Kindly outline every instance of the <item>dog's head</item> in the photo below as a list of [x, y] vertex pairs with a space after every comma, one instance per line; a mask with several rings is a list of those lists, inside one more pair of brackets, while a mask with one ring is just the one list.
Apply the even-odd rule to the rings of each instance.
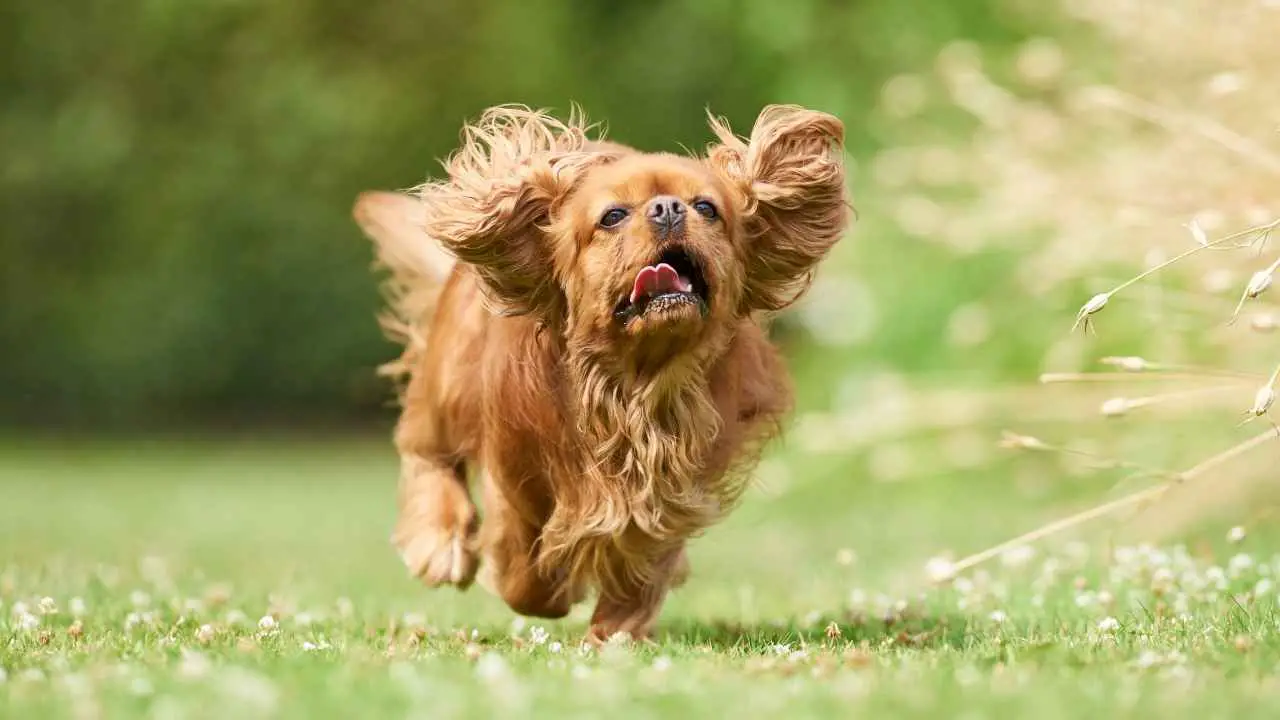
[[648, 373], [677, 357], [717, 345], [746, 313], [784, 308], [806, 287], [816, 265], [843, 233], [847, 220], [841, 147], [844, 127], [831, 115], [789, 106], [767, 107], [748, 139], [736, 138], [720, 120], [711, 121], [719, 140], [704, 158], [642, 152], [588, 138], [586, 126], [576, 119], [566, 123], [524, 108], [496, 107], [464, 131], [462, 148], [448, 161], [448, 179], [421, 187], [427, 233], [476, 270], [501, 313], [530, 314], [563, 334], [572, 347], [625, 371]]

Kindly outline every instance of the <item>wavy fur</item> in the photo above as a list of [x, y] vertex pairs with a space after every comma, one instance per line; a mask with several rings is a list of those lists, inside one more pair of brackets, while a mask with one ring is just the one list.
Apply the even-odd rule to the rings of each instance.
[[[483, 557], [488, 586], [522, 614], [559, 618], [592, 587], [601, 593], [591, 624], [591, 637], [649, 634], [666, 592], [686, 575], [685, 543], [723, 518], [738, 503], [762, 446], [778, 433], [792, 398], [785, 369], [756, 314], [792, 303], [847, 225], [840, 122], [830, 115], [788, 106], [765, 108], [748, 139], [735, 138], [723, 121], [711, 121], [719, 141], [704, 158], [642, 153], [595, 136], [579, 112], [564, 123], [541, 111], [505, 105], [490, 110], [463, 131], [461, 148], [445, 163], [446, 176], [415, 189], [422, 213], [415, 238], [372, 236], [399, 283], [391, 316], [414, 324], [404, 336], [414, 340], [396, 440], [403, 459], [399, 516], [393, 540], [409, 570], [429, 584], [469, 585]], [[641, 270], [665, 252], [683, 253], [706, 281], [702, 309], [655, 310], [625, 321], [615, 314]], [[691, 212], [674, 239], [645, 219], [645, 210], [658, 196], [711, 201], [721, 212], [709, 218]], [[458, 261], [440, 288], [421, 263], [423, 245], [437, 245]], [[480, 522], [468, 490], [471, 470], [483, 468], [484, 520]], [[603, 208], [627, 208], [627, 219], [613, 228], [596, 224]], [[428, 285], [436, 306], [423, 312]]]

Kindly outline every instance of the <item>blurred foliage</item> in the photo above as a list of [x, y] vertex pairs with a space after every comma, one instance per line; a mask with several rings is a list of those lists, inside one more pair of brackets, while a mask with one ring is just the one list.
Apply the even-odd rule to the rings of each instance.
[[[766, 102], [799, 102], [835, 112], [847, 121], [853, 162], [872, 153], [888, 131], [866, 117], [887, 77], [928, 63], [947, 39], [967, 38], [991, 47], [1010, 46], [1028, 34], [1025, 21], [987, 0], [941, 3], [924, 0], [720, 0], [599, 2], [510, 0], [357, 3], [314, 0], [143, 0], [128, 4], [21, 0], [0, 6], [0, 202], [5, 220], [0, 232], [0, 423], [12, 426], [177, 427], [211, 423], [330, 422], [385, 416], [389, 390], [372, 369], [394, 353], [373, 322], [379, 300], [368, 247], [349, 217], [350, 204], [359, 190], [411, 186], [437, 170], [436, 160], [452, 149], [461, 123], [491, 104], [517, 102], [564, 111], [574, 101], [608, 126], [610, 136], [649, 149], [699, 148], [708, 138], [704, 113], [709, 107], [745, 131]], [[911, 337], [888, 347], [907, 366], [927, 348], [936, 319], [904, 326]]]

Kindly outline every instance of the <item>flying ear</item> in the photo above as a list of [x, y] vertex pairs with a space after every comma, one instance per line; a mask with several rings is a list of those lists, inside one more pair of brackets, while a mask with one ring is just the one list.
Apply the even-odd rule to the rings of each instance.
[[512, 105], [489, 109], [479, 121], [464, 128], [461, 147], [446, 163], [447, 179], [423, 185], [417, 191], [423, 207], [425, 234], [437, 239], [452, 255], [473, 267], [482, 280], [495, 309], [506, 314], [547, 314], [555, 312], [563, 297], [553, 279], [552, 250], [544, 232], [550, 216], [586, 167], [599, 160], [602, 154], [591, 151], [582, 119], [576, 115], [567, 122], [559, 121], [542, 112]]
[[710, 125], [720, 141], [709, 149], [708, 162], [735, 191], [748, 239], [748, 260], [745, 300], [750, 309], [779, 310], [793, 303], [808, 288], [817, 265], [846, 231], [851, 209], [846, 197], [843, 157], [844, 126], [834, 115], [789, 105], [767, 106], [759, 116], [748, 139], [736, 137], [722, 118], [710, 117]]

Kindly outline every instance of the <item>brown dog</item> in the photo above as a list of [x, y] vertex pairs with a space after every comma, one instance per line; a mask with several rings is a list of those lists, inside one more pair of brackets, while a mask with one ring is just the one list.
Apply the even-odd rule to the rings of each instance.
[[[361, 195], [354, 212], [392, 276], [388, 326], [406, 346], [392, 372], [406, 378], [396, 439], [402, 463], [395, 545], [411, 572], [429, 585], [470, 586], [483, 557], [487, 584], [518, 614], [560, 618], [593, 587], [599, 594], [588, 636], [599, 641], [620, 632], [648, 638], [667, 591], [687, 574], [684, 543], [720, 519], [737, 503], [762, 443], [774, 435], [792, 400], [786, 370], [763, 329], [763, 314], [789, 306], [808, 285], [815, 267], [844, 233], [849, 217], [842, 158], [843, 125], [833, 116], [789, 105], [764, 109], [749, 139], [738, 139], [719, 119], [710, 121], [718, 140], [704, 158], [645, 153], [587, 136], [590, 129], [576, 116], [565, 123], [526, 108], [496, 107], [464, 130], [461, 147], [446, 164], [447, 176], [404, 195], [376, 192]], [[483, 524], [468, 490], [469, 470], [483, 469]]]

